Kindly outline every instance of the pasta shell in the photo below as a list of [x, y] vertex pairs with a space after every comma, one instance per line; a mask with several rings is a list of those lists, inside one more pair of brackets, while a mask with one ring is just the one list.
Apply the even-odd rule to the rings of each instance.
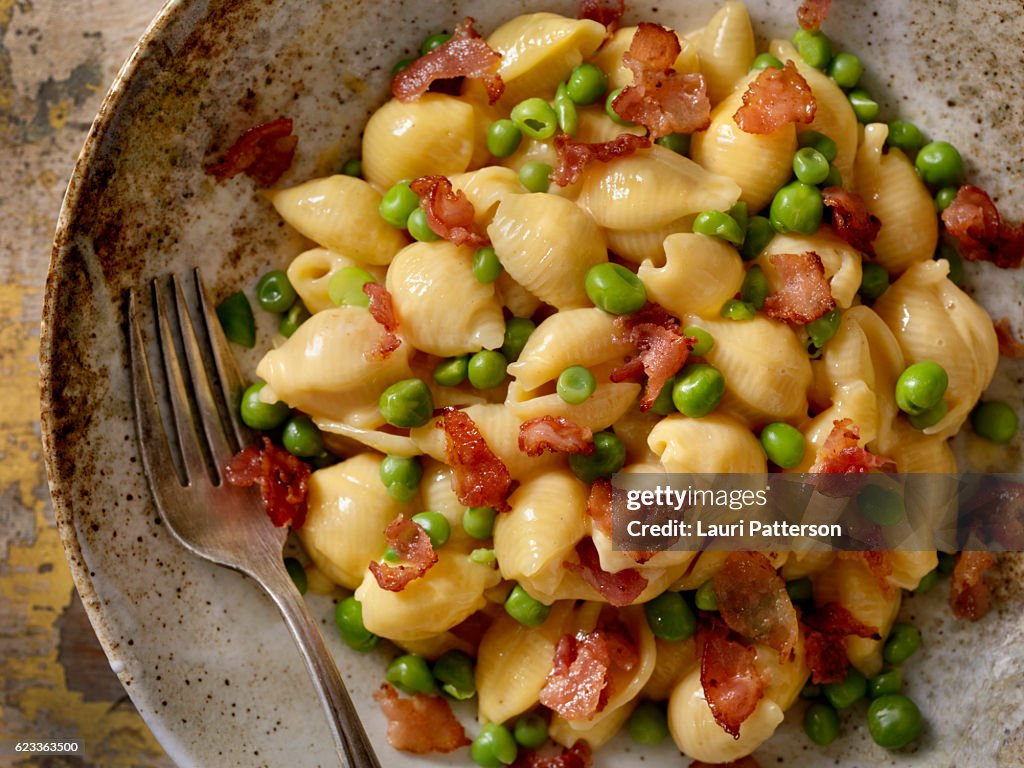
[[700, 474], [707, 473], [760, 473], [766, 471], [766, 460], [760, 444], [749, 429], [728, 416], [713, 414], [697, 419], [675, 414], [663, 419], [650, 433], [648, 444], [668, 472]]
[[826, 278], [829, 282], [831, 293], [838, 306], [844, 309], [850, 307], [857, 295], [862, 279], [862, 261], [860, 253], [839, 237], [828, 227], [821, 227], [814, 235], [776, 234], [757, 260], [768, 279], [772, 292], [780, 291], [781, 284], [770, 258], [773, 254], [814, 252], [821, 260]]
[[306, 308], [313, 314], [336, 306], [328, 294], [328, 285], [331, 278], [339, 269], [346, 267], [356, 267], [367, 269], [380, 283], [384, 278], [384, 269], [363, 264], [351, 258], [324, 248], [314, 248], [299, 255], [292, 261], [287, 270], [288, 279], [298, 294]]
[[725, 301], [731, 298], [739, 291], [744, 275], [742, 260], [734, 248], [720, 239], [700, 234], [682, 233], [670, 235], [664, 242], [665, 266], [656, 269], [650, 261], [639, 266], [638, 274], [652, 300], [666, 308], [674, 315], [681, 317], [688, 314], [711, 315], [718, 312]]
[[727, 98], [733, 91], [735, 86], [747, 75], [756, 53], [753, 30], [747, 9], [742, 2], [726, 2], [718, 10], [705, 27], [697, 45], [697, 55], [701, 70], [705, 77], [709, 96], [713, 105]]

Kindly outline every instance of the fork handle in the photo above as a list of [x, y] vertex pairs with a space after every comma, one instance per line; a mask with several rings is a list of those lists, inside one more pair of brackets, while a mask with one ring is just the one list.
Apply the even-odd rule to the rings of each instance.
[[341, 763], [349, 768], [380, 768], [380, 764], [331, 655], [326, 646], [307, 605], [278, 558], [268, 561], [273, 563], [265, 572], [252, 574], [278, 607], [299, 649], [325, 712]]

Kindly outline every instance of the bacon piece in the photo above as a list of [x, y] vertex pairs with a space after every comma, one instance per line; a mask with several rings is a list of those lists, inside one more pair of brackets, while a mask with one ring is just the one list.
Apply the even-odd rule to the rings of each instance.
[[592, 20], [602, 24], [607, 28], [609, 36], [617, 30], [622, 17], [625, 11], [625, 0], [581, 0], [578, 11], [578, 18]]
[[813, 32], [817, 31], [825, 20], [831, 4], [831, 0], [803, 0], [797, 11], [797, 19], [800, 27], [805, 30]]
[[439, 560], [427, 532], [412, 520], [400, 516], [387, 525], [385, 532], [385, 539], [388, 544], [398, 555], [403, 562], [397, 566], [373, 561], [368, 565], [380, 588], [392, 592], [400, 592], [411, 582], [423, 576]]
[[398, 329], [399, 325], [395, 312], [391, 295], [383, 285], [373, 282], [368, 282], [363, 285], [362, 289], [369, 299], [369, 311], [374, 320], [384, 328], [385, 332], [379, 339], [376, 346], [364, 355], [369, 360], [385, 360], [401, 345], [401, 341], [394, 332]]
[[593, 520], [596, 527], [607, 536], [611, 537], [613, 529], [613, 499], [611, 482], [607, 479], [601, 478], [592, 483], [587, 502], [587, 513]]
[[805, 657], [812, 676], [812, 682], [816, 684], [837, 683], [845, 680], [849, 666], [849, 660], [846, 652], [845, 637], [851, 635], [859, 637], [876, 639], [880, 638], [877, 628], [869, 626], [858, 620], [843, 606], [833, 601], [815, 609], [813, 613], [804, 618], [805, 639], [804, 643]]
[[858, 427], [848, 418], [833, 420], [833, 428], [819, 451], [817, 460], [808, 471], [813, 474], [861, 474], [890, 464], [895, 469], [895, 462], [889, 458], [873, 454], [859, 446], [860, 435]]
[[709, 764], [702, 761], [695, 761], [690, 764], [688, 768], [761, 768], [756, 760], [751, 756], [747, 756], [727, 763]]
[[446, 460], [452, 469], [452, 486], [461, 504], [473, 507], [493, 507], [499, 511], [506, 511], [508, 507], [507, 497], [512, 488], [512, 480], [507, 468], [489, 447], [471, 417], [463, 411], [452, 407], [446, 407], [436, 425], [446, 433]]
[[768, 646], [778, 651], [781, 659], [789, 655], [799, 639], [799, 629], [797, 615], [786, 589], [786, 585], [766, 556], [758, 552], [732, 552], [727, 558], [721, 569], [713, 576], [713, 587], [718, 600], [721, 617], [729, 628], [746, 638]]
[[797, 70], [792, 61], [787, 61], [783, 69], [768, 66], [750, 83], [742, 98], [743, 104], [734, 115], [734, 119], [741, 130], [751, 134], [766, 135], [772, 133], [788, 123], [799, 123], [808, 124], [814, 121], [816, 110], [816, 101], [810, 86]]
[[895, 588], [889, 579], [893, 571], [893, 564], [888, 552], [880, 550], [873, 550], [869, 551], [850, 551], [838, 552], [837, 558], [848, 560], [860, 560], [864, 563], [875, 578], [876, 582], [883, 593], [890, 596], [894, 594]]
[[950, 597], [950, 605], [955, 616], [959, 618], [975, 621], [986, 615], [991, 608], [991, 593], [988, 585], [984, 580], [984, 574], [997, 563], [993, 554], [983, 551], [965, 551], [960, 554], [952, 574]]
[[416, 754], [447, 753], [470, 744], [463, 727], [456, 718], [448, 702], [440, 696], [417, 694], [411, 697], [400, 697], [395, 689], [386, 682], [374, 695], [374, 699], [378, 702], [388, 722], [387, 737], [389, 744], [396, 749]]
[[881, 221], [868, 211], [863, 198], [840, 187], [827, 187], [822, 192], [823, 204], [832, 209], [832, 226], [839, 237], [858, 250], [874, 256], [873, 241], [877, 236], [881, 227]]
[[691, 342], [679, 332], [679, 322], [658, 305], [650, 303], [638, 312], [616, 318], [615, 325], [620, 337], [637, 347], [637, 355], [622, 366], [612, 371], [609, 377], [612, 382], [637, 380], [645, 373], [648, 378], [640, 404], [641, 411], [647, 411], [657, 398], [665, 384], [682, 368], [689, 354]]
[[457, 245], [465, 245], [479, 247], [488, 243], [487, 238], [474, 230], [474, 207], [461, 190], [453, 190], [450, 180], [443, 176], [423, 176], [411, 182], [410, 187], [420, 198], [420, 205], [425, 211], [429, 227], [437, 235]]
[[225, 479], [231, 486], [248, 487], [259, 484], [264, 509], [276, 527], [281, 527], [290, 523], [292, 527], [299, 528], [304, 524], [307, 512], [307, 501], [310, 471], [309, 465], [285, 450], [273, 444], [268, 437], [262, 437], [262, 447], [248, 446], [237, 453], [225, 468]]
[[649, 147], [652, 143], [649, 136], [624, 133], [609, 141], [598, 143], [575, 142], [564, 134], [559, 134], [554, 138], [557, 155], [557, 164], [552, 174], [552, 180], [559, 186], [564, 187], [576, 182], [591, 161], [606, 162], [633, 154], [636, 150]]
[[592, 538], [586, 536], [577, 544], [575, 549], [580, 563], [565, 562], [564, 566], [569, 570], [580, 574], [585, 581], [596, 590], [613, 606], [620, 607], [632, 604], [647, 587], [648, 581], [640, 572], [632, 568], [610, 573], [602, 569], [598, 552]]
[[645, 22], [640, 23], [628, 49], [623, 56], [623, 64], [633, 72], [633, 83], [624, 88], [612, 103], [612, 109], [624, 119], [646, 127], [651, 138], [657, 138], [674, 132], [689, 133], [706, 129], [710, 124], [710, 103], [704, 78], [702, 74], [677, 72], [672, 68], [681, 49], [675, 33], [659, 25]]
[[505, 87], [503, 80], [497, 73], [501, 63], [501, 54], [491, 48], [473, 27], [474, 19], [467, 17], [456, 28], [451, 38], [439, 47], [415, 60], [393, 78], [391, 85], [392, 94], [401, 102], [416, 101], [437, 80], [464, 77], [481, 80], [487, 90], [489, 103], [493, 104], [501, 97]]
[[829, 602], [817, 608], [803, 619], [805, 624], [815, 630], [829, 635], [846, 636], [851, 635], [863, 638], [881, 639], [877, 628], [865, 624], [855, 617], [850, 611], [840, 604], [835, 602]]
[[293, 121], [289, 118], [279, 118], [273, 121], [250, 128], [230, 147], [221, 163], [208, 167], [206, 172], [220, 182], [244, 172], [262, 186], [268, 186], [276, 182], [291, 165], [299, 137], [292, 135]]
[[1005, 224], [989, 195], [979, 188], [971, 185], [962, 185], [953, 201], [942, 213], [941, 217], [947, 232], [958, 240], [960, 254], [966, 259], [972, 261], [988, 261], [1000, 268], [1019, 268], [1024, 260], [1024, 225], [1013, 226]]
[[529, 419], [520, 426], [518, 445], [520, 451], [534, 457], [542, 455], [545, 451], [589, 455], [593, 453], [594, 447], [592, 430], [577, 424], [565, 418], [548, 415]]
[[607, 647], [600, 633], [595, 631], [583, 634], [579, 637], [567, 634], [563, 636], [556, 647], [553, 667], [539, 696], [540, 703], [548, 707], [568, 721], [587, 720], [600, 710], [602, 692], [608, 683], [611, 660]]
[[1014, 359], [1019, 359], [1024, 358], [1024, 344], [1015, 337], [1010, 327], [1010, 323], [1009, 319], [1005, 317], [993, 322], [994, 329], [997, 337], [999, 352], [1001, 356]]
[[739, 738], [740, 726], [755, 710], [764, 693], [764, 684], [756, 669], [754, 648], [731, 638], [728, 629], [719, 621], [713, 619], [699, 626], [697, 640], [701, 655], [700, 678], [705, 697], [716, 722], [734, 738]]
[[818, 255], [811, 251], [800, 254], [784, 253], [771, 255], [770, 260], [782, 282], [782, 290], [766, 297], [763, 310], [773, 319], [805, 324], [818, 319], [836, 306], [826, 279], [823, 265]]
[[547, 757], [543, 757], [533, 750], [521, 750], [517, 759], [509, 768], [590, 768], [592, 761], [592, 751], [587, 741], [579, 740], [570, 747], [564, 748], [560, 754]]

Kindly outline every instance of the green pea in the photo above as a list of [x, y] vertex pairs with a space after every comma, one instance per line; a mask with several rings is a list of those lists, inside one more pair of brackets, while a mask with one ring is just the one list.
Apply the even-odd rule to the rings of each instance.
[[654, 636], [664, 641], [673, 643], [682, 641], [692, 637], [696, 630], [696, 616], [680, 592], [666, 591], [644, 605], [645, 614], [649, 626]]
[[570, 404], [580, 404], [586, 401], [594, 392], [596, 388], [596, 380], [594, 376], [586, 367], [575, 365], [567, 368], [559, 375], [556, 385], [556, 392], [562, 400]]
[[566, 83], [560, 83], [557, 87], [553, 105], [556, 113], [558, 127], [562, 132], [571, 137], [575, 135], [577, 129], [578, 121], [576, 106], [569, 95]]
[[914, 590], [914, 594], [925, 594], [932, 590], [938, 582], [940, 575], [938, 569], [934, 569], [923, 576]]
[[479, 283], [484, 284], [489, 284], [495, 282], [503, 271], [503, 267], [493, 247], [487, 246], [479, 248], [474, 252], [473, 263], [473, 273]]
[[396, 75], [412, 64], [417, 59], [414, 57], [406, 57], [396, 62], [391, 71], [392, 76]]
[[240, 403], [240, 414], [243, 422], [251, 428], [259, 430], [271, 430], [281, 425], [290, 415], [290, 409], [284, 402], [266, 403], [260, 397], [260, 392], [267, 384], [261, 381], [253, 384], [245, 390]]
[[254, 316], [247, 297], [241, 292], [236, 292], [228, 297], [216, 306], [216, 313], [226, 338], [230, 341], [247, 348], [254, 348], [256, 333]]
[[486, 540], [492, 536], [496, 513], [495, 509], [488, 507], [467, 507], [463, 514], [462, 523], [464, 531], [470, 536], [479, 540]]
[[688, 326], [683, 331], [683, 335], [690, 338], [696, 339], [696, 343], [690, 351], [693, 356], [704, 356], [714, 347], [715, 341], [711, 334], [699, 327], [695, 326]]
[[452, 35], [450, 33], [443, 32], [434, 34], [427, 37], [420, 46], [420, 56], [425, 55], [438, 48], [451, 39]]
[[544, 623], [550, 612], [550, 606], [544, 604], [533, 598], [521, 585], [517, 584], [508, 595], [504, 605], [506, 612], [519, 623], [531, 627], [539, 626]]
[[875, 121], [879, 113], [879, 105], [866, 90], [858, 88], [850, 91], [848, 94], [848, 99], [856, 117], [860, 123], [869, 123]]
[[687, 155], [689, 151], [691, 142], [691, 135], [682, 133], [672, 132], [655, 140], [655, 144], [670, 150], [679, 155]]
[[263, 275], [258, 281], [256, 290], [258, 302], [263, 309], [270, 312], [284, 312], [297, 300], [297, 293], [291, 284], [285, 271], [281, 270], [274, 270]]
[[539, 140], [550, 139], [556, 132], [558, 125], [557, 115], [553, 107], [543, 99], [536, 96], [525, 100], [511, 109], [510, 120], [527, 136]]
[[798, 133], [798, 146], [801, 148], [810, 148], [814, 149], [824, 156], [829, 163], [835, 162], [838, 152], [837, 143], [826, 135], [815, 130], [807, 130]]
[[607, 262], [593, 267], [588, 271], [585, 280], [585, 290], [588, 297], [597, 307], [611, 314], [620, 315], [636, 312], [644, 306], [647, 301], [646, 289], [636, 274], [627, 268], [617, 264]]
[[596, 103], [604, 96], [608, 86], [608, 78], [604, 71], [594, 64], [586, 63], [580, 65], [573, 69], [568, 79], [566, 86], [569, 97], [578, 105], [588, 105]]
[[442, 691], [456, 700], [466, 700], [476, 694], [473, 659], [467, 654], [459, 650], [449, 650], [444, 653], [433, 663], [433, 676], [440, 685]]
[[379, 469], [379, 478], [390, 496], [401, 503], [407, 503], [414, 498], [419, 487], [423, 473], [422, 465], [417, 457], [409, 457], [394, 455], [387, 455], [381, 462]]
[[618, 88], [608, 93], [605, 102], [605, 110], [607, 115], [617, 124], [625, 126], [633, 126], [634, 123], [624, 118], [617, 113], [614, 108], [614, 103], [623, 90], [622, 88]]
[[840, 171], [834, 165], [830, 165], [828, 174], [823, 182], [819, 186], [823, 188], [836, 187], [843, 187], [843, 179]]
[[727, 214], [720, 211], [704, 211], [697, 216], [692, 225], [693, 232], [726, 240], [738, 246], [742, 245], [744, 238], [744, 234], [739, 224]]
[[813, 742], [821, 746], [828, 746], [838, 737], [840, 727], [838, 715], [834, 708], [824, 703], [817, 702], [810, 705], [805, 713], [803, 725], [806, 734]]
[[404, 428], [418, 427], [427, 423], [433, 414], [433, 403], [431, 391], [425, 382], [417, 378], [410, 378], [395, 383], [385, 389], [379, 399], [378, 407], [386, 422], [393, 426]]
[[513, 763], [516, 759], [518, 751], [516, 743], [509, 731], [503, 725], [496, 723], [487, 723], [471, 744], [471, 756], [474, 762], [482, 768], [496, 768]]
[[752, 305], [756, 310], [760, 310], [771, 291], [767, 278], [759, 265], [754, 264], [747, 271], [742, 282], [740, 294], [743, 301]]
[[811, 32], [801, 29], [794, 35], [793, 40], [802, 59], [809, 65], [817, 69], [823, 70], [828, 67], [832, 59], [831, 43], [822, 32]]
[[432, 546], [435, 550], [439, 549], [446, 544], [450, 537], [450, 525], [446, 517], [441, 513], [434, 511], [425, 511], [415, 515], [411, 518], [413, 522], [420, 526], [427, 534], [431, 541]]
[[843, 89], [850, 89], [856, 86], [863, 73], [863, 65], [858, 57], [850, 53], [843, 52], [836, 55], [832, 60], [828, 69], [829, 76]]
[[419, 242], [433, 242], [438, 240], [439, 236], [430, 226], [426, 211], [419, 206], [410, 213], [406, 223], [406, 227], [410, 235]]
[[324, 452], [324, 447], [322, 435], [320, 431], [309, 417], [305, 415], [291, 417], [285, 424], [282, 434], [282, 444], [286, 450], [296, 456], [306, 458], [318, 456]]
[[475, 548], [470, 552], [469, 557], [470, 561], [480, 565], [493, 566], [496, 562], [496, 554], [494, 550], [489, 548]]
[[775, 236], [776, 232], [769, 219], [762, 216], [752, 216], [749, 221], [741, 252], [742, 260], [749, 261], [757, 258]]
[[948, 406], [944, 400], [940, 400], [936, 405], [920, 414], [908, 414], [908, 419], [912, 426], [920, 431], [936, 425], [948, 414]]
[[305, 569], [299, 560], [290, 557], [284, 559], [284, 565], [287, 572], [300, 594], [304, 595], [308, 589], [308, 581]]
[[725, 390], [725, 380], [720, 371], [710, 364], [700, 363], [685, 366], [676, 379], [672, 397], [677, 410], [689, 417], [698, 418], [706, 415], [714, 410], [720, 402]]
[[923, 720], [919, 709], [912, 700], [901, 694], [890, 694], [878, 698], [868, 707], [867, 718], [868, 730], [875, 743], [887, 749], [899, 749], [908, 745], [919, 736], [923, 728]]
[[963, 162], [959, 152], [952, 144], [944, 141], [933, 141], [923, 146], [918, 153], [915, 160], [915, 166], [920, 176], [925, 183], [938, 187], [957, 186], [961, 181], [964, 174]]
[[513, 735], [516, 742], [527, 749], [538, 749], [546, 743], [548, 738], [548, 728], [547, 723], [541, 715], [532, 712], [521, 715], [515, 722], [513, 730]]
[[821, 153], [812, 147], [804, 147], [795, 153], [792, 162], [793, 171], [797, 179], [801, 182], [812, 185], [822, 184], [827, 179], [830, 168], [829, 160]]
[[919, 150], [925, 143], [925, 139], [919, 128], [911, 122], [903, 120], [896, 120], [889, 123], [889, 129], [887, 140], [889, 146], [898, 148], [906, 152], [913, 152]]
[[613, 433], [605, 431], [594, 434], [594, 450], [590, 455], [576, 454], [571, 454], [568, 459], [570, 467], [577, 477], [587, 484], [592, 483], [599, 478], [609, 477], [620, 470], [625, 463], [626, 453], [624, 445]]
[[809, 338], [812, 344], [819, 349], [823, 348], [827, 342], [833, 338], [838, 331], [841, 324], [842, 315], [838, 308], [834, 308], [823, 315], [805, 326]]
[[468, 367], [469, 355], [464, 355], [457, 357], [449, 358], [443, 361], [436, 366], [433, 372], [433, 377], [436, 383], [442, 386], [447, 386], [451, 387], [456, 386], [466, 380], [468, 373]]
[[775, 422], [765, 426], [760, 435], [760, 442], [769, 460], [778, 466], [784, 468], [791, 468], [800, 464], [803, 460], [806, 450], [806, 441], [803, 434], [792, 426], [783, 422]]
[[348, 266], [340, 268], [333, 272], [328, 280], [327, 290], [329, 299], [337, 306], [369, 307], [369, 298], [362, 287], [367, 283], [376, 282], [376, 278], [369, 272], [361, 268]]
[[512, 317], [506, 323], [504, 337], [501, 351], [509, 362], [513, 362], [518, 359], [528, 340], [536, 328], [536, 324], [528, 318]]
[[1007, 404], [999, 401], [989, 401], [979, 404], [973, 411], [970, 418], [973, 430], [979, 436], [996, 444], [1008, 444], [1018, 432], [1019, 422], [1016, 412]]
[[752, 304], [739, 300], [731, 299], [726, 301], [720, 311], [720, 315], [724, 318], [736, 321], [740, 321], [752, 319], [755, 315], [756, 311]]
[[941, 242], [939, 247], [934, 257], [936, 259], [945, 259], [949, 265], [948, 279], [956, 285], [962, 287], [965, 280], [964, 263], [963, 259], [955, 248], [947, 242]]
[[941, 575], [948, 576], [952, 574], [958, 559], [958, 555], [954, 553], [940, 552], [938, 554], [938, 569]]
[[381, 559], [386, 562], [391, 563], [401, 563], [404, 559], [389, 545], [384, 552]]
[[824, 696], [835, 709], [840, 710], [850, 707], [866, 695], [867, 687], [867, 682], [863, 675], [853, 667], [849, 667], [846, 678], [842, 682], [825, 684], [822, 688]]
[[405, 229], [409, 217], [419, 206], [419, 196], [411, 190], [410, 180], [404, 180], [396, 183], [384, 194], [378, 207], [379, 214], [390, 225], [400, 229]]
[[786, 590], [792, 602], [797, 603], [801, 602], [805, 603], [810, 602], [813, 598], [813, 584], [809, 578], [805, 577], [786, 582]]
[[513, 154], [518, 148], [522, 140], [522, 133], [518, 126], [510, 119], [500, 119], [490, 124], [488, 128], [486, 142], [489, 153], [496, 158], [504, 158]]
[[947, 186], [938, 190], [934, 198], [936, 210], [941, 213], [951, 204], [958, 194], [958, 188], [954, 186]]
[[549, 189], [551, 181], [552, 168], [549, 164], [538, 161], [532, 161], [524, 164], [519, 171], [519, 179], [520, 183], [527, 191], [536, 193], [545, 192]]
[[427, 662], [423, 657], [415, 654], [404, 654], [391, 661], [387, 668], [385, 676], [387, 682], [404, 692], [411, 694], [428, 694], [435, 691], [434, 679]]
[[872, 699], [876, 699], [882, 696], [898, 693], [902, 690], [903, 681], [902, 676], [902, 671], [898, 668], [894, 668], [870, 678], [868, 682], [868, 696]]
[[868, 485], [859, 492], [857, 500], [860, 513], [864, 518], [883, 527], [897, 524], [905, 518], [906, 512], [905, 504], [902, 494], [889, 489], [874, 485]]
[[766, 52], [758, 55], [754, 60], [750, 68], [755, 71], [762, 71], [768, 67], [772, 67], [778, 69], [783, 69], [784, 65], [778, 58], [771, 54]]
[[739, 201], [733, 205], [727, 213], [739, 226], [743, 234], [743, 238], [745, 239], [749, 223], [749, 212], [747, 203], [743, 201]]
[[675, 381], [675, 377], [670, 377], [663, 385], [655, 399], [651, 405], [649, 410], [660, 415], [670, 415], [677, 412], [674, 404], [672, 400], [672, 390]]
[[666, 712], [663, 707], [652, 701], [642, 701], [635, 708], [628, 721], [628, 732], [635, 743], [646, 745], [655, 745], [664, 740], [669, 734]]
[[298, 328], [303, 323], [311, 317], [310, 313], [301, 300], [296, 302], [282, 315], [279, 325], [279, 333], [286, 338], [290, 338]]
[[883, 649], [883, 657], [886, 663], [893, 665], [902, 664], [914, 654], [921, 645], [921, 636], [919, 630], [913, 625], [898, 621], [893, 627]]
[[948, 375], [942, 366], [932, 361], [921, 361], [906, 368], [898, 378], [895, 388], [896, 402], [900, 409], [909, 414], [918, 415], [937, 405], [942, 399], [948, 386]]
[[468, 363], [468, 378], [472, 386], [477, 389], [489, 389], [500, 385], [505, 379], [508, 362], [504, 355], [500, 352], [492, 350], [483, 350], [471, 356]]
[[360, 158], [350, 158], [341, 166], [341, 174], [344, 175], [358, 178], [362, 178], [362, 164]]
[[368, 652], [377, 646], [378, 636], [368, 631], [363, 623], [361, 603], [354, 597], [350, 596], [339, 602], [335, 611], [335, 621], [342, 639], [348, 646], [359, 652]]
[[718, 611], [718, 601], [717, 594], [715, 593], [712, 579], [709, 579], [701, 584], [696, 591], [694, 599], [696, 607], [700, 610], [707, 611]]
[[859, 292], [862, 298], [867, 301], [873, 301], [880, 297], [888, 289], [890, 282], [889, 274], [883, 266], [875, 262], [864, 261], [862, 265], [862, 278]]
[[816, 187], [796, 180], [781, 188], [773, 198], [769, 213], [771, 224], [776, 231], [786, 233], [814, 234], [822, 222], [823, 208], [823, 200], [820, 192]]

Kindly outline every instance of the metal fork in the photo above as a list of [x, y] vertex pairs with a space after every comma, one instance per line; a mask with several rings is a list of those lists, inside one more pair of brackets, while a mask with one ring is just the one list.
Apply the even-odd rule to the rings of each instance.
[[[169, 316], [159, 279], [152, 284], [160, 349], [184, 476], [180, 477], [162, 421], [146, 350], [135, 291], [128, 292], [128, 328], [135, 413], [142, 458], [156, 505], [166, 525], [181, 545], [203, 558], [237, 570], [256, 580], [278, 607], [300, 651], [323, 706], [341, 763], [352, 768], [381, 768], [333, 660], [304, 601], [284, 567], [282, 552], [287, 529], [275, 527], [264, 511], [256, 488], [238, 488], [225, 482], [223, 469], [240, 446], [250, 443], [256, 436], [241, 422], [237, 408], [244, 386], [234, 359], [196, 269], [195, 274], [202, 323], [208, 339], [221, 392], [214, 391], [179, 279], [172, 278], [176, 321]], [[227, 413], [232, 429], [225, 430], [220, 411]], [[186, 365], [182, 364], [177, 347], [183, 348]]]

